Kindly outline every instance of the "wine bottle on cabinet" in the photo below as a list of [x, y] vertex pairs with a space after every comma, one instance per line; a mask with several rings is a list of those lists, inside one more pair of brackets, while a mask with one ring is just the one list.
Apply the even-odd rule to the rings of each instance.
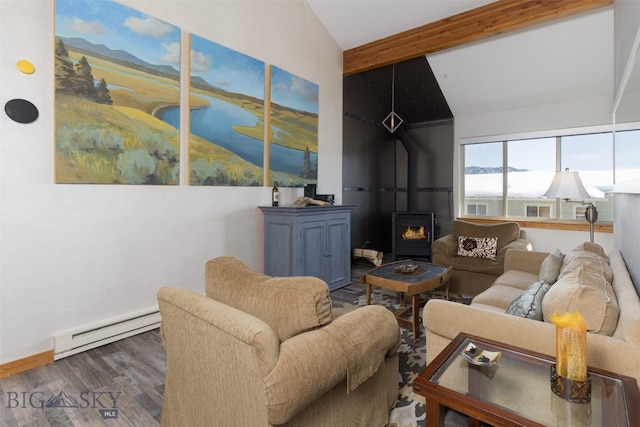
[[279, 191], [277, 181], [274, 181], [274, 184], [272, 190], [272, 206], [278, 206], [279, 198]]

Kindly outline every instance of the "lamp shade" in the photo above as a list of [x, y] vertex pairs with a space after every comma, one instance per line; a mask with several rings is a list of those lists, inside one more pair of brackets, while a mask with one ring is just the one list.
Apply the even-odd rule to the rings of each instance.
[[584, 187], [577, 171], [572, 171], [566, 170], [564, 171], [556, 172], [553, 180], [549, 188], [544, 195], [544, 197], [568, 199], [587, 199], [591, 197]]

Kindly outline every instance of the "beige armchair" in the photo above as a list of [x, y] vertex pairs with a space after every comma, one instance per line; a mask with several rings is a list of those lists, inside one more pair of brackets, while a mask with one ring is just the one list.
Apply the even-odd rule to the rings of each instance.
[[[508, 222], [493, 224], [476, 224], [458, 220], [454, 220], [452, 226], [452, 233], [434, 241], [432, 245], [433, 262], [441, 265], [452, 266], [452, 273], [449, 284], [450, 292], [468, 296], [474, 296], [486, 290], [504, 271], [504, 260], [506, 251], [510, 249], [532, 250], [532, 245], [526, 238], [526, 232], [520, 228], [516, 222]], [[497, 243], [495, 259], [487, 258], [480, 258], [459, 255], [459, 237], [486, 238], [497, 237]]]
[[162, 426], [338, 426], [385, 426], [398, 395], [398, 348], [400, 341], [399, 327], [392, 313], [382, 306], [364, 306], [333, 319], [329, 290], [325, 282], [313, 277], [271, 277], [255, 272], [234, 258], [222, 257], [206, 262], [206, 296], [188, 290], [166, 287], [159, 290], [158, 298], [162, 321], [161, 333], [167, 353], [167, 367], [162, 416]]

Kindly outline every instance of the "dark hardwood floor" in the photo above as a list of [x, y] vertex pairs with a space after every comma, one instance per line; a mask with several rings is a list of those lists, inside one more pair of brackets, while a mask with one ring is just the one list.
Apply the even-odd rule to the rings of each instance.
[[[128, 426], [145, 427], [158, 426], [160, 422], [166, 363], [166, 356], [158, 330], [154, 330], [75, 355], [51, 363], [19, 374], [0, 379], [0, 427], [107, 426]], [[335, 305], [354, 301], [366, 290], [359, 282], [360, 274], [372, 268], [371, 264], [364, 262], [356, 262], [353, 267], [353, 284], [331, 293]], [[448, 426], [457, 427], [462, 425], [457, 417], [445, 422]]]
[[0, 380], [1, 415], [0, 426], [34, 426], [158, 426], [160, 421], [166, 364], [166, 355], [157, 329], [62, 359], [46, 365]]

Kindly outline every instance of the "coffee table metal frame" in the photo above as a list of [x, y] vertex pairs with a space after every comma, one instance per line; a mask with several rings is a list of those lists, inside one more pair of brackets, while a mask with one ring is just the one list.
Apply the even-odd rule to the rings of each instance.
[[[544, 427], [544, 425], [528, 419], [506, 408], [497, 406], [475, 397], [470, 393], [464, 394], [439, 384], [441, 375], [459, 355], [462, 348], [466, 346], [468, 342], [472, 342], [482, 348], [488, 348], [492, 351], [501, 351], [511, 357], [530, 364], [545, 365], [550, 367], [555, 361], [553, 357], [495, 341], [463, 333], [460, 333], [426, 368], [413, 382], [413, 391], [426, 398], [426, 426], [444, 426], [444, 415], [447, 407], [469, 416], [469, 426], [479, 427], [481, 422], [497, 426], [523, 426]], [[640, 395], [637, 382], [635, 378], [625, 376], [589, 367], [589, 372], [603, 378], [607, 381], [621, 383], [623, 391], [619, 403], [626, 408], [627, 421], [629, 426], [640, 426]], [[477, 366], [469, 364], [469, 388], [475, 387], [480, 370]], [[603, 408], [604, 413], [611, 408]], [[573, 403], [566, 402], [570, 405], [581, 405]]]
[[[405, 260], [384, 264], [361, 275], [360, 284], [366, 284], [366, 304], [369, 305], [371, 301], [371, 287], [375, 286], [386, 289], [401, 292], [401, 309], [395, 313], [399, 325], [412, 329], [414, 342], [418, 342], [420, 335], [419, 321], [420, 317], [420, 293], [433, 290], [445, 284], [446, 288], [445, 294], [448, 301], [449, 297], [449, 280], [451, 273], [451, 267], [439, 265], [422, 261]], [[414, 264], [430, 273], [415, 276], [399, 273], [389, 274], [391, 270], [404, 264]], [[411, 297], [411, 306], [405, 307], [404, 295]], [[403, 317], [410, 309], [412, 318], [408, 319]]]

